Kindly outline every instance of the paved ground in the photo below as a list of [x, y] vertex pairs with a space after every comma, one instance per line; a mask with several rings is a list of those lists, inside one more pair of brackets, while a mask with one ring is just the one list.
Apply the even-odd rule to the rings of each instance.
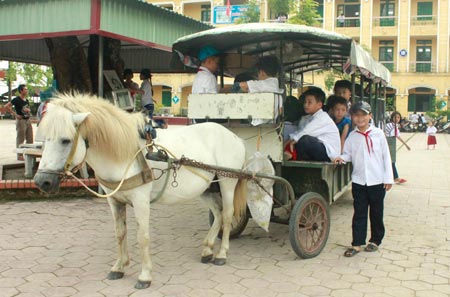
[[[331, 207], [331, 234], [324, 250], [317, 258], [306, 260], [298, 259], [290, 247], [287, 226], [272, 224], [268, 235], [251, 222], [240, 239], [232, 240], [228, 264], [222, 267], [199, 263], [202, 240], [208, 228], [207, 210], [198, 200], [173, 206], [153, 205], [151, 215], [151, 253], [154, 267], [152, 287], [138, 292], [133, 287], [139, 271], [138, 254], [135, 233], [136, 229], [132, 209], [128, 209], [129, 223], [129, 242], [132, 261], [123, 279], [115, 281], [105, 280], [105, 276], [115, 259], [116, 252], [112, 221], [108, 205], [104, 200], [91, 198], [70, 200], [20, 202], [16, 201], [0, 201], [0, 296], [202, 296], [255, 296], [259, 297], [272, 296], [282, 297], [295, 296], [427, 296], [450, 296], [450, 197], [449, 193], [450, 173], [450, 135], [438, 135], [437, 150], [425, 150], [426, 138], [424, 134], [404, 134], [413, 149], [409, 152], [402, 147], [398, 154], [398, 168], [402, 177], [408, 179], [407, 184], [395, 186], [388, 196], [386, 202], [385, 221], [387, 229], [385, 240], [380, 251], [375, 253], [362, 252], [353, 258], [344, 258], [342, 254], [351, 237], [352, 200], [349, 192]], [[15, 133], [13, 122], [0, 121], [1, 149], [0, 163], [14, 160], [13, 150]]]

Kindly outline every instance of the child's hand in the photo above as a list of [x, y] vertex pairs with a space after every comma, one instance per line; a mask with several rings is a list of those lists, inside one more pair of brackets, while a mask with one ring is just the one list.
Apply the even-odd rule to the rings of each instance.
[[334, 159], [333, 162], [335, 164], [343, 164], [347, 163], [340, 157], [338, 157]]
[[288, 146], [289, 144], [289, 146], [291, 149], [291, 151], [294, 146], [296, 142], [295, 140], [289, 139], [287, 140], [286, 140], [283, 146], [284, 147]]
[[386, 191], [388, 191], [392, 188], [392, 184], [384, 184], [384, 187]]

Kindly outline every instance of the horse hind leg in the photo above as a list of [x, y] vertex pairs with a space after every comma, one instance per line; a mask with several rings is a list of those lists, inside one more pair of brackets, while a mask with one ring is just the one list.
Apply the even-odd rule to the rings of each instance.
[[118, 248], [118, 257], [114, 265], [111, 269], [107, 276], [107, 279], [112, 280], [121, 279], [124, 275], [124, 269], [129, 263], [129, 256], [127, 248], [127, 239], [126, 216], [126, 205], [118, 202], [112, 198], [108, 198], [108, 202], [111, 209], [115, 227], [115, 232]]
[[226, 263], [227, 255], [229, 248], [229, 238], [231, 230], [231, 225], [234, 213], [234, 204], [235, 189], [238, 187], [238, 180], [234, 179], [224, 179], [220, 181], [220, 185], [222, 200], [222, 221], [223, 227], [221, 247], [214, 260], [214, 265], [223, 265]]
[[201, 255], [201, 262], [206, 263], [210, 262], [213, 258], [213, 252], [214, 244], [219, 232], [222, 225], [222, 217], [221, 200], [220, 193], [210, 193], [202, 195], [203, 201], [207, 204], [212, 213], [214, 217], [214, 221], [208, 232], [208, 233], [203, 242], [203, 249]]

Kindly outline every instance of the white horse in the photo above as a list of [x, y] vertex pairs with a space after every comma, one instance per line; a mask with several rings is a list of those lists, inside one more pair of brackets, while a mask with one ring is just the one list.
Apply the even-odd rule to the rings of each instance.
[[[131, 189], [123, 188], [107, 199], [114, 219], [116, 236], [118, 243], [118, 258], [108, 275], [107, 279], [118, 279], [123, 277], [125, 266], [129, 264], [129, 257], [127, 248], [126, 205], [132, 205], [138, 225], [137, 237], [142, 259], [142, 269], [135, 287], [140, 289], [150, 287], [152, 266], [149, 251], [149, 222], [150, 204], [155, 197], [160, 196], [159, 202], [174, 203], [200, 196], [206, 201], [215, 219], [203, 243], [202, 262], [208, 262], [214, 258], [214, 264], [221, 265], [225, 264], [229, 247], [229, 236], [233, 215], [245, 211], [246, 204], [245, 200], [246, 190], [245, 180], [235, 178], [223, 177], [217, 178], [221, 193], [212, 193], [206, 192], [216, 177], [209, 171], [182, 165], [176, 172], [177, 187], [172, 186], [174, 179], [173, 170], [169, 177], [168, 184], [164, 189], [166, 175], [147, 183], [140, 179], [145, 163], [141, 154], [132, 162], [133, 157], [138, 150], [144, 146], [145, 140], [141, 139], [138, 129], [143, 129], [145, 122], [141, 114], [129, 114], [114, 106], [105, 100], [87, 95], [61, 95], [48, 104], [48, 110], [39, 127], [40, 132], [45, 136], [45, 146], [38, 170], [34, 179], [37, 186], [46, 193], [58, 190], [61, 179], [67, 171], [73, 169], [86, 161], [95, 172], [101, 186], [106, 193], [111, 193], [116, 183], [123, 179], [128, 163], [133, 162], [125, 178], [137, 177], [140, 182], [136, 186], [136, 178]], [[182, 156], [207, 164], [242, 170], [245, 160], [245, 149], [242, 140], [222, 126], [214, 123], [205, 123], [176, 129], [158, 130], [157, 144], [161, 145], [178, 158]], [[147, 162], [157, 178], [160, 173], [156, 168], [167, 169], [168, 162]], [[213, 248], [215, 240], [221, 228], [223, 228], [222, 242], [218, 252], [213, 258]]]

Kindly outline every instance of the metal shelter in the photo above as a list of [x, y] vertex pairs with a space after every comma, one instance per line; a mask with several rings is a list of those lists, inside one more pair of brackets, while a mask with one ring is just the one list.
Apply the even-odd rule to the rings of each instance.
[[[6, 60], [47, 65], [51, 64], [45, 38], [69, 36], [75, 36], [87, 51], [90, 35], [100, 35], [100, 41], [104, 37], [120, 40], [121, 44], [120, 55], [126, 66], [136, 72], [143, 68], [151, 68], [153, 72], [170, 72], [171, 48], [173, 41], [182, 36], [211, 28], [211, 26], [140, 0], [1, 0], [0, 5], [0, 18], [5, 26], [0, 26], [0, 60]], [[99, 73], [102, 69], [102, 50], [99, 50]]]

